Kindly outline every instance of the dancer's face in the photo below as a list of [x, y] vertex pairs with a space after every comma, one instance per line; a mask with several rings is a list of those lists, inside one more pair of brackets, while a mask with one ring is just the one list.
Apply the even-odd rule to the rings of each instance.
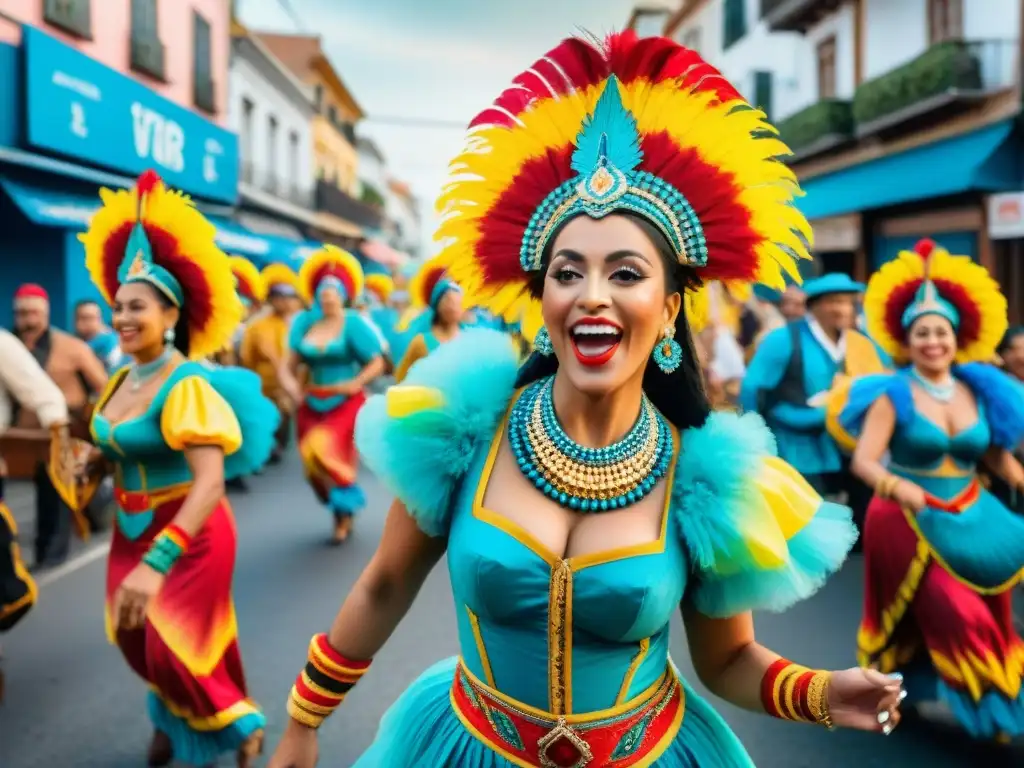
[[682, 302], [679, 292], [668, 293], [665, 263], [654, 244], [637, 224], [625, 217], [613, 215], [599, 220], [581, 216], [568, 223], [554, 240], [543, 286], [542, 313], [561, 369], [576, 389], [589, 395], [600, 396], [616, 390], [633, 380], [640, 382], [653, 349], [666, 327], [673, 327]]
[[957, 342], [952, 324], [946, 319], [937, 315], [924, 315], [912, 324], [907, 335], [907, 343], [910, 360], [920, 371], [938, 374], [946, 373], [953, 363], [957, 350]]
[[440, 320], [447, 325], [454, 325], [460, 322], [463, 316], [463, 308], [462, 293], [457, 290], [447, 290], [438, 302], [437, 307], [437, 313]]
[[122, 352], [144, 362], [159, 356], [165, 345], [165, 332], [174, 329], [179, 317], [179, 311], [161, 299], [155, 288], [144, 283], [122, 283], [115, 296], [112, 319], [113, 327], [117, 333]]
[[341, 294], [336, 288], [330, 287], [322, 288], [318, 295], [318, 299], [321, 309], [326, 317], [338, 317], [342, 312], [344, 306]]

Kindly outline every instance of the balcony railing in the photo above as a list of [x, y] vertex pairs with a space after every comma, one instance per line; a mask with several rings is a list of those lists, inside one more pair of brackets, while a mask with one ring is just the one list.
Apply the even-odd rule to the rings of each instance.
[[986, 41], [947, 41], [935, 44], [915, 59], [858, 87], [852, 103], [857, 136], [873, 134], [937, 111], [971, 103], [994, 93], [1012, 88], [1017, 82], [1018, 44], [1016, 40], [990, 40]]
[[826, 99], [813, 104], [781, 121], [778, 127], [781, 137], [791, 149], [796, 160], [833, 148], [850, 140], [855, 132], [851, 102], [835, 99]]
[[761, 0], [761, 16], [771, 31], [802, 31], [826, 15], [835, 11], [841, 6], [843, 0]]
[[319, 180], [316, 187], [316, 208], [361, 226], [377, 229], [381, 228], [382, 216], [381, 212], [361, 202], [331, 183]]
[[313, 210], [315, 203], [315, 193], [313, 188], [304, 188], [294, 182], [283, 180], [276, 173], [258, 168], [250, 162], [243, 161], [240, 168], [240, 179], [242, 183], [268, 194], [280, 200], [289, 202], [306, 209]]

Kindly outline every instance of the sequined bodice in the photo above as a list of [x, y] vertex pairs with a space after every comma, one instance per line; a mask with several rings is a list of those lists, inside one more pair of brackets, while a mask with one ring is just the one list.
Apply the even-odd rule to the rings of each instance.
[[455, 508], [449, 537], [448, 560], [458, 618], [461, 654], [471, 670], [481, 680], [514, 699], [549, 712], [579, 713], [607, 709], [640, 693], [656, 682], [665, 670], [668, 656], [668, 626], [684, 594], [688, 565], [678, 533], [667, 512], [658, 542], [563, 560], [548, 551], [515, 524], [483, 507], [482, 500], [497, 444], [482, 448], [466, 480]]
[[348, 380], [357, 374], [364, 364], [359, 360], [347, 333], [350, 324], [347, 320], [340, 333], [324, 345], [315, 345], [303, 339], [297, 346], [297, 352], [310, 371], [310, 382], [316, 386], [329, 386]]
[[907, 423], [895, 431], [890, 442], [890, 454], [894, 472], [914, 480], [929, 492], [946, 499], [958, 491], [974, 477], [977, 464], [990, 445], [991, 433], [984, 413], [970, 426], [951, 436], [935, 422], [916, 411]]

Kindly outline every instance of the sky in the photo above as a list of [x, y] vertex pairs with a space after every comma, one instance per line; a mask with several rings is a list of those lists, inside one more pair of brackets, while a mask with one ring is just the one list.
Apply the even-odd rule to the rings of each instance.
[[[460, 150], [464, 125], [503, 91], [513, 77], [563, 38], [580, 30], [599, 35], [624, 27], [636, 0], [355, 0], [236, 0], [236, 12], [250, 29], [319, 34], [335, 68], [368, 116], [356, 130], [375, 141], [387, 158], [391, 175], [410, 184], [421, 203], [426, 228], [431, 228], [433, 201], [445, 180], [447, 164]], [[448, 122], [450, 126], [375, 124], [374, 117]]]

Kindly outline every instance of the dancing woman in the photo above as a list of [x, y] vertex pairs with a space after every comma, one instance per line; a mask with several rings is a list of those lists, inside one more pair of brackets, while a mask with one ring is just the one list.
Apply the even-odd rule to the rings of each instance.
[[681, 679], [668, 654], [671, 616], [682, 609], [696, 669], [712, 691], [739, 706], [793, 720], [882, 731], [898, 721], [900, 682], [869, 670], [816, 671], [791, 663], [754, 641], [752, 609], [781, 610], [813, 593], [842, 562], [856, 535], [848, 509], [822, 501], [790, 467], [775, 457], [773, 440], [757, 415], [712, 414], [702, 390], [684, 304], [707, 305], [701, 280], [781, 281], [780, 266], [796, 271], [789, 249], [805, 257], [809, 226], [790, 202], [797, 183], [777, 157], [786, 151], [763, 118], [696, 54], [668, 41], [625, 33], [601, 43], [569, 39], [515, 79], [517, 84], [475, 120], [468, 150], [454, 162], [467, 173], [446, 192], [440, 237], [455, 237], [449, 271], [476, 301], [509, 319], [526, 309], [526, 327], [543, 341], [521, 371], [509, 337], [487, 329], [467, 330], [412, 368], [406, 382], [369, 401], [356, 430], [361, 455], [396, 495], [379, 550], [345, 602], [329, 633], [316, 636], [287, 706], [293, 719], [270, 766], [309, 768], [317, 756], [316, 728], [363, 675], [445, 550], [456, 603], [461, 654], [426, 671], [384, 716], [375, 742], [356, 766], [483, 768], [597, 766], [752, 766], [744, 749], [718, 714]]
[[107, 569], [106, 627], [130, 667], [149, 685], [149, 714], [155, 729], [149, 752], [149, 766], [163, 766], [176, 760], [196, 766], [213, 765], [223, 752], [236, 751], [239, 768], [252, 766], [262, 741], [264, 717], [247, 692], [237, 640], [237, 628], [231, 591], [236, 551], [235, 522], [224, 492], [225, 480], [258, 469], [270, 454], [277, 417], [273, 404], [261, 395], [258, 377], [242, 369], [213, 367], [202, 361], [226, 345], [242, 316], [228, 259], [214, 244], [214, 229], [180, 193], [169, 191], [152, 171], [145, 173], [132, 191], [102, 192], [103, 204], [83, 236], [87, 267], [102, 296], [110, 303], [122, 350], [135, 361], [113, 377], [97, 403], [91, 425], [93, 440], [114, 468], [118, 509]]
[[430, 354], [442, 344], [451, 340], [460, 332], [463, 314], [462, 289], [445, 274], [445, 267], [440, 259], [436, 258], [423, 266], [410, 282], [409, 290], [413, 306], [419, 308], [420, 312], [409, 324], [410, 342], [395, 372], [395, 380], [400, 383], [404, 380], [413, 364]]
[[[334, 518], [333, 541], [338, 545], [350, 535], [354, 515], [365, 505], [365, 496], [357, 482], [358, 464], [353, 438], [357, 414], [365, 401], [364, 389], [384, 371], [382, 340], [375, 329], [355, 311], [346, 307], [362, 292], [364, 275], [355, 256], [328, 244], [305, 261], [299, 273], [300, 290], [310, 309], [297, 316], [291, 328], [288, 356], [280, 374], [282, 384], [293, 401], [300, 404], [297, 416], [299, 449], [307, 478], [321, 502], [329, 508]], [[309, 373], [306, 388], [299, 384], [299, 369], [304, 366]]]
[[1024, 488], [1024, 470], [1012, 454], [1024, 434], [1024, 395], [1018, 384], [989, 363], [1007, 325], [1007, 304], [993, 278], [967, 256], [952, 256], [931, 241], [924, 241], [881, 268], [868, 284], [864, 302], [869, 334], [905, 367], [895, 373], [854, 379], [846, 397], [829, 405], [836, 417], [828, 421], [835, 438], [855, 449], [852, 470], [875, 489], [864, 529], [865, 595], [858, 645], [860, 663], [887, 672], [903, 671], [914, 703], [937, 698], [947, 703], [963, 727], [974, 737], [1003, 739], [1024, 733], [1024, 644], [1012, 626], [1011, 591], [1024, 575], [1024, 517], [1012, 513], [980, 484], [977, 471], [983, 465], [1020, 493]]

